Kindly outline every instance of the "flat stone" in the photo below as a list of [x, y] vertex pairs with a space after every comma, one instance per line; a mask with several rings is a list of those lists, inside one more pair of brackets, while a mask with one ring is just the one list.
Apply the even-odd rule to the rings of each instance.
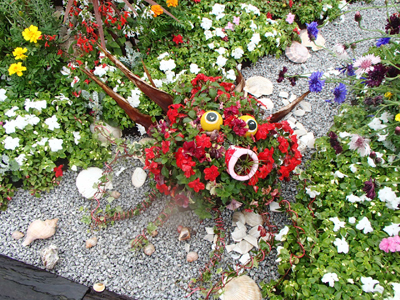
[[284, 99], [285, 100], [282, 100], [283, 105], [286, 106], [290, 104], [290, 102], [289, 101]]
[[242, 265], [244, 265], [248, 264], [251, 260], [251, 258], [249, 254], [247, 253], [243, 255], [240, 259], [241, 260], [239, 260]]
[[258, 230], [259, 224], [258, 226], [254, 226], [253, 228], [248, 231], [248, 234], [256, 238], [258, 238], [260, 235], [260, 231]]
[[279, 97], [284, 98], [288, 98], [289, 97], [289, 93], [287, 92], [282, 91], [279, 93]]
[[253, 212], [244, 212], [245, 218], [246, 218], [246, 222], [249, 226], [253, 227], [258, 225], [262, 225], [263, 224], [263, 220], [261, 216], [262, 215], [257, 214]]
[[296, 116], [304, 116], [305, 115], [305, 111], [302, 109], [298, 109], [292, 113]]
[[255, 247], [258, 248], [258, 245], [257, 238], [251, 235], [246, 235], [244, 238], [244, 240], [248, 242]]
[[280, 207], [279, 203], [278, 203], [274, 201], [270, 203], [269, 206], [271, 212], [282, 212], [277, 209], [280, 209]]

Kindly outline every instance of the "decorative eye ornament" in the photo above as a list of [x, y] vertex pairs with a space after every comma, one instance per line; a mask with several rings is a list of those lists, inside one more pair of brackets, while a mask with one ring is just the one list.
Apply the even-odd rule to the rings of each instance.
[[214, 111], [207, 111], [202, 115], [201, 120], [200, 119], [202, 129], [206, 131], [220, 130], [220, 126], [223, 124], [223, 120], [221, 116], [218, 112]]
[[245, 115], [238, 118], [242, 120], [246, 123], [248, 130], [245, 135], [245, 137], [256, 134], [258, 129], [258, 124], [253, 116]]

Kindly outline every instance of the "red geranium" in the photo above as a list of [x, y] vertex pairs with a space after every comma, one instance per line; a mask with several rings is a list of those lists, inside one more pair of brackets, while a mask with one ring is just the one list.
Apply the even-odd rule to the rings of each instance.
[[156, 187], [159, 191], [160, 193], [164, 193], [165, 195], [169, 195], [170, 193], [168, 186], [166, 184], [162, 184], [162, 185], [157, 184]]
[[213, 165], [213, 166], [210, 167], [205, 169], [204, 171], [205, 175], [205, 179], [211, 181], [215, 181], [216, 179], [220, 174], [217, 167]]
[[288, 151], [289, 144], [287, 140], [283, 137], [281, 136], [280, 135], [277, 139], [279, 143], [279, 150], [283, 153], [287, 153]]
[[200, 182], [199, 178], [196, 179], [188, 184], [189, 187], [193, 189], [196, 193], [200, 191], [200, 190], [204, 190], [205, 188], [204, 184]]
[[196, 136], [196, 142], [197, 146], [202, 148], [204, 148], [202, 149], [211, 147], [210, 137], [209, 137], [205, 134], [200, 135], [202, 136]]
[[55, 173], [55, 177], [57, 177], [55, 178], [63, 176], [63, 171], [62, 169], [63, 165], [58, 165], [60, 166], [56, 167], [53, 169]]
[[176, 35], [178, 36], [173, 35], [173, 42], [175, 42], [177, 46], [178, 45], [181, 43], [183, 43], [183, 37], [180, 35]]
[[169, 152], [170, 145], [170, 141], [162, 141], [162, 151], [165, 155], [168, 151]]
[[185, 107], [181, 104], [173, 104], [169, 106], [169, 111], [168, 109], [167, 115], [172, 125], [176, 123], [176, 118], [181, 118], [185, 116], [185, 114], [179, 113], [178, 110], [181, 107]]

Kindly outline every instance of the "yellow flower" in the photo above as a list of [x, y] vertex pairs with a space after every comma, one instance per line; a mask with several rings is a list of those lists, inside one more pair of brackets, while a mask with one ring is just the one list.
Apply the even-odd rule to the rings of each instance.
[[400, 113], [396, 115], [395, 119], [396, 121], [400, 122]]
[[171, 7], [176, 7], [178, 4], [178, 0], [167, 0], [166, 2], [168, 7], [173, 6]]
[[22, 64], [23, 63], [19, 62], [11, 65], [8, 70], [9, 71], [9, 75], [13, 75], [13, 74], [17, 73], [18, 76], [22, 76], [24, 74], [21, 72], [26, 71], [26, 67], [22, 66]]
[[25, 48], [17, 47], [13, 52], [13, 54], [17, 60], [20, 59], [22, 60], [26, 58], [27, 56], [23, 54], [27, 52], [27, 48]]
[[386, 92], [384, 95], [386, 98], [391, 99], [391, 97], [394, 95], [390, 92]]
[[151, 6], [151, 10], [154, 14], [154, 17], [158, 17], [157, 16], [162, 14], [163, 12], [163, 10], [161, 6], [159, 5], [153, 5]]
[[24, 39], [32, 43], [37, 43], [37, 40], [41, 35], [42, 34], [39, 30], [38, 32], [38, 27], [31, 25], [30, 27], [25, 29], [22, 33]]

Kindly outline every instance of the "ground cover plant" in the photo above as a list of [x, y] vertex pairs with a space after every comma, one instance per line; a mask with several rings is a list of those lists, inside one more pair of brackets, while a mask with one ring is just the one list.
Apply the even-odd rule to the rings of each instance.
[[[400, 248], [399, 237], [400, 225], [399, 210], [400, 198], [398, 193], [399, 175], [400, 120], [399, 101], [397, 93], [399, 86], [399, 62], [395, 54], [398, 50], [398, 12], [389, 16], [382, 35], [365, 55], [350, 63], [343, 68], [347, 80], [353, 84], [357, 96], [357, 102], [353, 106], [343, 105], [328, 135], [316, 141], [317, 150], [313, 157], [299, 177], [300, 182], [295, 203], [291, 205], [292, 212], [291, 218], [297, 222], [297, 228], [290, 226], [284, 228], [281, 232], [285, 237], [277, 242], [280, 263], [279, 272], [283, 276], [280, 280], [269, 283], [264, 290], [272, 299], [394, 299], [400, 298], [400, 283], [397, 275], [399, 271], [398, 257]], [[342, 82], [334, 100], [340, 104], [345, 98], [338, 96], [346, 89]], [[361, 14], [357, 12], [355, 21], [361, 22]]]

